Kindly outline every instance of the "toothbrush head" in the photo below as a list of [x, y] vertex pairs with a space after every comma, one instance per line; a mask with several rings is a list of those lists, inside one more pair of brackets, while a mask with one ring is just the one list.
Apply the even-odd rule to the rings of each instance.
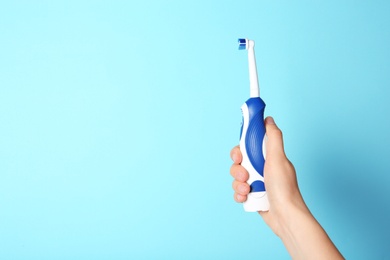
[[238, 46], [239, 44], [238, 49], [240, 50], [244, 50], [248, 49], [248, 39], [240, 38], [238, 40]]

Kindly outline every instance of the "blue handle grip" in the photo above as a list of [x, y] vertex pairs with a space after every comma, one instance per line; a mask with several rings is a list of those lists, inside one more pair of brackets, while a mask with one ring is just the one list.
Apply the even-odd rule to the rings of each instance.
[[[248, 128], [246, 132], [245, 141], [245, 147], [248, 158], [250, 162], [256, 171], [264, 178], [264, 164], [265, 162], [263, 152], [263, 142], [265, 134], [264, 115], [265, 104], [263, 100], [259, 97], [254, 97], [256, 98], [251, 98], [246, 101], [246, 104], [248, 108], [249, 117]], [[264, 183], [261, 181], [254, 181], [251, 185], [251, 192], [265, 191]]]

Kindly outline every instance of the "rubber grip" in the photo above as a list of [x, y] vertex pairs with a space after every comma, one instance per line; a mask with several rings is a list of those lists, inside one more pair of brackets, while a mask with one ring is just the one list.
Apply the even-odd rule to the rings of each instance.
[[240, 148], [242, 155], [241, 165], [249, 172], [249, 178], [247, 181], [251, 188], [246, 201], [243, 204], [244, 210], [248, 212], [263, 211], [269, 210], [269, 202], [264, 183], [264, 168], [265, 160], [263, 152], [265, 136], [264, 115], [265, 104], [261, 98], [257, 97], [258, 98], [251, 98], [245, 102], [242, 106], [243, 121], [241, 130], [240, 143]]
[[247, 132], [246, 131], [245, 145], [249, 161], [259, 174], [264, 178], [264, 164], [265, 162], [262, 147], [265, 134], [264, 115], [265, 104], [262, 99], [258, 97], [249, 99], [246, 103], [248, 108], [249, 116], [249, 120]]

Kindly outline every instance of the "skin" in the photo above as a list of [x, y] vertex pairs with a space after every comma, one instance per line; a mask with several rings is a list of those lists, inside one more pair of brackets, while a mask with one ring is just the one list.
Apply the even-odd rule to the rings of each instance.
[[[266, 132], [268, 139], [266, 146], [267, 151], [264, 169], [264, 180], [270, 205], [269, 211], [265, 212], [258, 212], [266, 223], [276, 235], [280, 237], [287, 249], [293, 259], [344, 259], [321, 226], [316, 220], [306, 205], [300, 192], [297, 181], [296, 174], [294, 167], [285, 154], [282, 133], [275, 123], [272, 117], [267, 117], [265, 120]], [[249, 190], [249, 186], [246, 182], [249, 177], [248, 173], [241, 164], [242, 156], [238, 145], [231, 150], [230, 155], [233, 161], [230, 172], [234, 179], [233, 182], [234, 197], [235, 201], [241, 203], [246, 201]]]

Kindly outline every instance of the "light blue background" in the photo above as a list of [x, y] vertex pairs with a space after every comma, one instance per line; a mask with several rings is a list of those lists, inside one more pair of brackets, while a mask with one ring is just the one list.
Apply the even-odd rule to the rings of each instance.
[[287, 154], [296, 167], [300, 186], [307, 204], [347, 259], [390, 259], [390, 217], [389, 189], [390, 185], [390, 29], [390, 4], [386, 1], [197, 1], [3, 1], [0, 5], [0, 259], [246, 259], [290, 259], [283, 245], [256, 214], [246, 213], [232, 200], [229, 151], [238, 141], [241, 117], [240, 106], [248, 98], [249, 88], [246, 53], [237, 51], [237, 37], [247, 37], [255, 40], [262, 97], [267, 102], [266, 115], [272, 115], [284, 133]]

